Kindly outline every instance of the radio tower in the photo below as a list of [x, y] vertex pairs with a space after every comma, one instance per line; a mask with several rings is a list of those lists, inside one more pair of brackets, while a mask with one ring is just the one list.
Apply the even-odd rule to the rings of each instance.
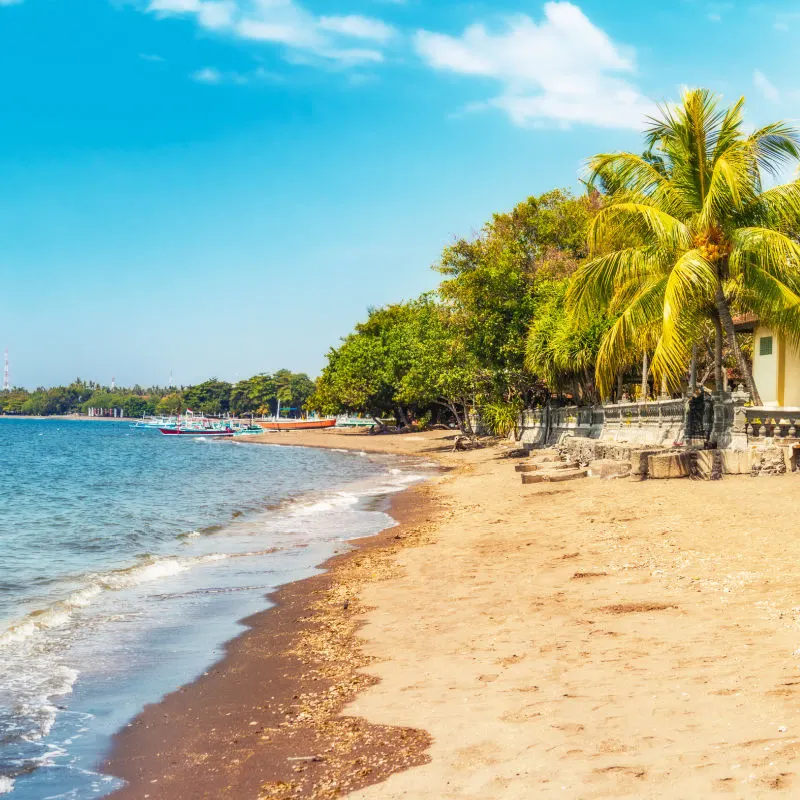
[[9, 359], [8, 349], [6, 347], [4, 355], [4, 365], [3, 388], [4, 391], [9, 391], [10, 389]]

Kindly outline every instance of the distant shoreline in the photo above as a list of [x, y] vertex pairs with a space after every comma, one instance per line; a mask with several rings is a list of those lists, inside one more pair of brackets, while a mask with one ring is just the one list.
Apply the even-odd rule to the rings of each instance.
[[0, 414], [0, 419], [35, 420], [85, 421], [116, 422], [136, 422], [141, 418], [117, 417], [90, 417], [87, 415], [76, 414], [56, 415], [28, 415], [6, 414]]

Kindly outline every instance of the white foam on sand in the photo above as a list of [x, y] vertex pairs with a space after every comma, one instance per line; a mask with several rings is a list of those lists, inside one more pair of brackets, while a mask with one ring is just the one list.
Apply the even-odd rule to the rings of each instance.
[[321, 513], [333, 511], [340, 511], [356, 505], [359, 501], [358, 495], [350, 492], [339, 492], [339, 493], [313, 503], [298, 505], [292, 512], [292, 517], [309, 516]]

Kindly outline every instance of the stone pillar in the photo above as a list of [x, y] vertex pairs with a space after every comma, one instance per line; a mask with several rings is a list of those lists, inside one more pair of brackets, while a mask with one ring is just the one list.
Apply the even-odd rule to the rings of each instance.
[[750, 394], [744, 390], [743, 384], [739, 384], [731, 396], [733, 407], [733, 423], [730, 436], [729, 448], [735, 450], [746, 450], [748, 442], [747, 435], [747, 420], [745, 406], [750, 400]]

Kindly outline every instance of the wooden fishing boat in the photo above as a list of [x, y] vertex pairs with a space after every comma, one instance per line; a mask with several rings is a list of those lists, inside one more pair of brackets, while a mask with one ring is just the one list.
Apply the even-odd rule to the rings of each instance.
[[213, 428], [195, 427], [190, 426], [188, 427], [162, 428], [159, 429], [163, 435], [186, 435], [208, 437], [230, 437], [234, 436], [235, 432], [232, 428], [228, 427]]
[[293, 419], [285, 418], [268, 421], [258, 421], [257, 424], [261, 426], [264, 430], [297, 430], [330, 428], [336, 426], [336, 419]]

